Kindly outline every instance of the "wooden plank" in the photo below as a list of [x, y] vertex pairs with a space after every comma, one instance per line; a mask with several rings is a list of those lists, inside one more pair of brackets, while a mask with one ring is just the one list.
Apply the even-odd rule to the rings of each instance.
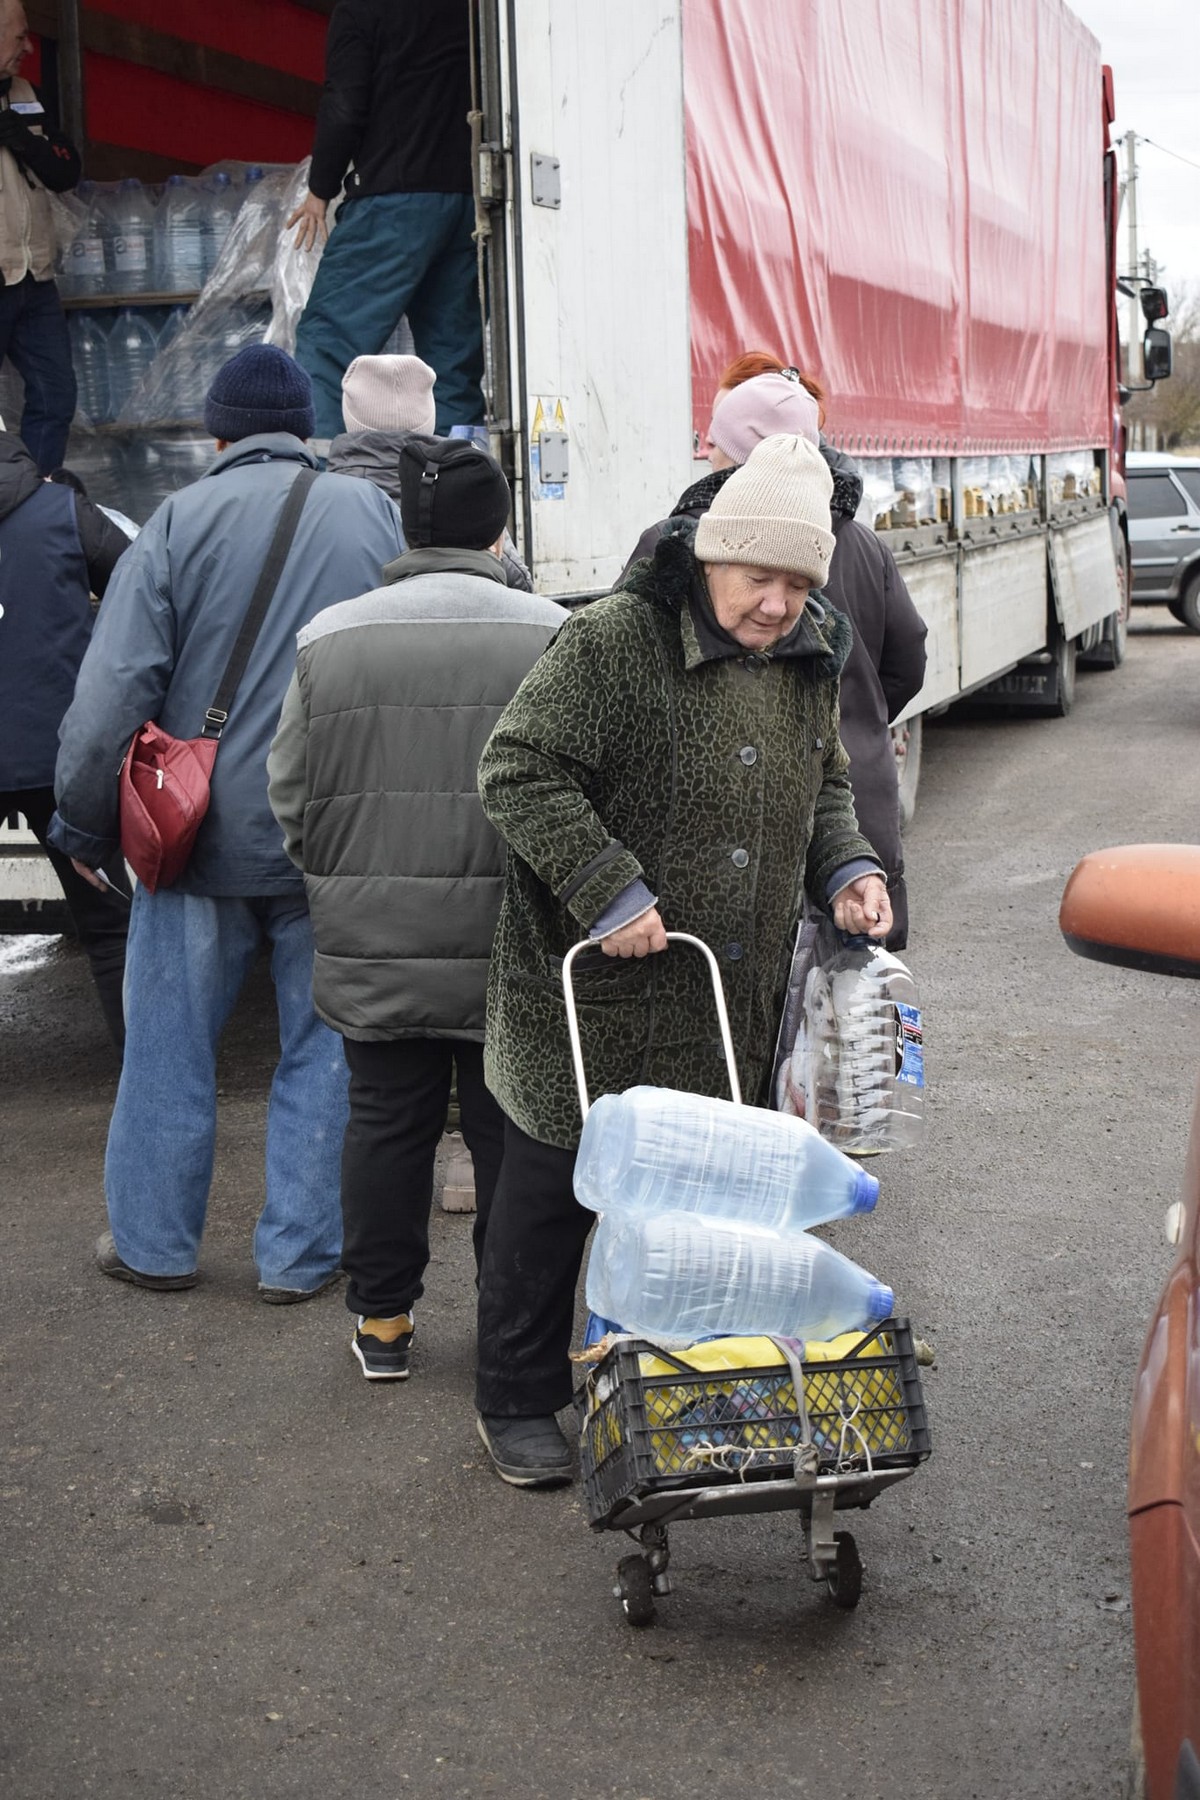
[[321, 89], [318, 83], [145, 27], [86, 9], [81, 21], [84, 50], [137, 64], [188, 83], [208, 87], [308, 117], [314, 116]]

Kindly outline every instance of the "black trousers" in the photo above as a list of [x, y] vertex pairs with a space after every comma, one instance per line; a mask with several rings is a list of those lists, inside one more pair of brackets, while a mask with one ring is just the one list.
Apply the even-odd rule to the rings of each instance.
[[478, 1315], [477, 1407], [483, 1414], [506, 1417], [547, 1416], [571, 1403], [572, 1381], [568, 1357], [573, 1323], [575, 1292], [587, 1238], [596, 1216], [574, 1198], [573, 1175], [576, 1153], [531, 1139], [506, 1116], [503, 1163], [494, 1198], [481, 1270]]
[[102, 891], [91, 886], [75, 870], [69, 858], [47, 844], [46, 835], [55, 805], [52, 787], [0, 792], [0, 820], [13, 812], [20, 812], [47, 854], [62, 887], [66, 904], [80, 944], [89, 960], [90, 969], [108, 1030], [118, 1051], [123, 1050], [125, 1036], [122, 994], [126, 943], [130, 914], [130, 888], [126, 870], [120, 860], [106, 871], [119, 886], [119, 892]]
[[352, 1313], [385, 1318], [408, 1312], [423, 1291], [423, 1277], [429, 1258], [429, 1228], [436, 1151], [445, 1126], [452, 1074], [456, 1073], [462, 1132], [474, 1166], [476, 1199], [473, 1248], [479, 1265], [503, 1151], [504, 1115], [483, 1082], [483, 1045], [462, 1039], [424, 1038], [365, 1041], [343, 1039], [349, 1072], [349, 1119], [343, 1145], [341, 1192], [344, 1234], [342, 1264], [349, 1278], [345, 1300]]

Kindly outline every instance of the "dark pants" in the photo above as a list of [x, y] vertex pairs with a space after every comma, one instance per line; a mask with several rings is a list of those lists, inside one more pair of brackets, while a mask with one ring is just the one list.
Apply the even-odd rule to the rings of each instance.
[[86, 954], [107, 1027], [118, 1051], [123, 1050], [125, 1035], [122, 992], [130, 911], [129, 884], [123, 862], [105, 871], [120, 885], [120, 893], [95, 889], [78, 874], [68, 858], [47, 844], [46, 835], [55, 804], [52, 787], [0, 793], [0, 820], [13, 811], [23, 814], [31, 830], [45, 850], [60, 882], [77, 937]]
[[586, 1241], [596, 1216], [576, 1201], [572, 1185], [576, 1152], [534, 1141], [506, 1117], [503, 1163], [493, 1202], [481, 1272], [478, 1317], [477, 1409], [483, 1414], [506, 1417], [546, 1416], [571, 1403], [572, 1384], [568, 1354], [573, 1324], [575, 1291]]
[[454, 425], [482, 424], [484, 355], [473, 228], [474, 206], [471, 195], [398, 193], [344, 201], [317, 270], [309, 298], [297, 327], [295, 357], [312, 378], [318, 439], [343, 432], [341, 380], [355, 356], [379, 354], [402, 316], [407, 315], [417, 355], [435, 370], [436, 433], [445, 436]]
[[349, 1115], [342, 1156], [343, 1264], [349, 1278], [345, 1301], [352, 1312], [370, 1317], [393, 1317], [410, 1310], [423, 1291], [423, 1275], [429, 1259], [429, 1226], [436, 1152], [445, 1124], [453, 1071], [456, 1075], [463, 1136], [474, 1163], [476, 1199], [473, 1247], [479, 1265], [504, 1146], [504, 1115], [483, 1082], [483, 1045], [460, 1039], [413, 1038], [384, 1041], [346, 1040], [343, 1047], [350, 1072]]
[[24, 381], [25, 395], [20, 435], [44, 476], [62, 465], [76, 404], [76, 384], [66, 321], [54, 281], [37, 281], [29, 274], [19, 283], [0, 286], [0, 359], [9, 358]]

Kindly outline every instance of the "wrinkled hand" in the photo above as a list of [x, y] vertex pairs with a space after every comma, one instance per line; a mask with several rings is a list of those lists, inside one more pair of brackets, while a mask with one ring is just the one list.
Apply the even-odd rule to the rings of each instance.
[[327, 241], [329, 233], [326, 220], [327, 202], [308, 191], [304, 200], [286, 221], [286, 230], [299, 222], [294, 248], [312, 251], [319, 237], [321, 242]]
[[863, 876], [850, 883], [833, 898], [832, 907], [834, 921], [840, 930], [856, 935], [867, 935], [874, 938], [885, 938], [892, 927], [892, 911], [886, 885], [881, 876], [871, 874]]
[[72, 866], [85, 881], [102, 892], [108, 892], [107, 883], [99, 876], [95, 870], [77, 859], [71, 858]]
[[666, 931], [657, 908], [652, 908], [623, 927], [600, 940], [600, 948], [609, 957], [642, 958], [651, 953], [663, 951], [669, 947]]

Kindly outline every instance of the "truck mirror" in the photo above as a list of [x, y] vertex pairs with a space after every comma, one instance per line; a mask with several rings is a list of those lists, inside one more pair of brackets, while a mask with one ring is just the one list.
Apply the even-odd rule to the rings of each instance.
[[1143, 341], [1143, 369], [1147, 381], [1153, 383], [1171, 376], [1173, 365], [1173, 347], [1170, 333], [1162, 327], [1152, 326], [1145, 333]]
[[1166, 317], [1169, 311], [1169, 303], [1166, 290], [1158, 286], [1143, 286], [1140, 291], [1139, 298], [1146, 324], [1152, 326]]

